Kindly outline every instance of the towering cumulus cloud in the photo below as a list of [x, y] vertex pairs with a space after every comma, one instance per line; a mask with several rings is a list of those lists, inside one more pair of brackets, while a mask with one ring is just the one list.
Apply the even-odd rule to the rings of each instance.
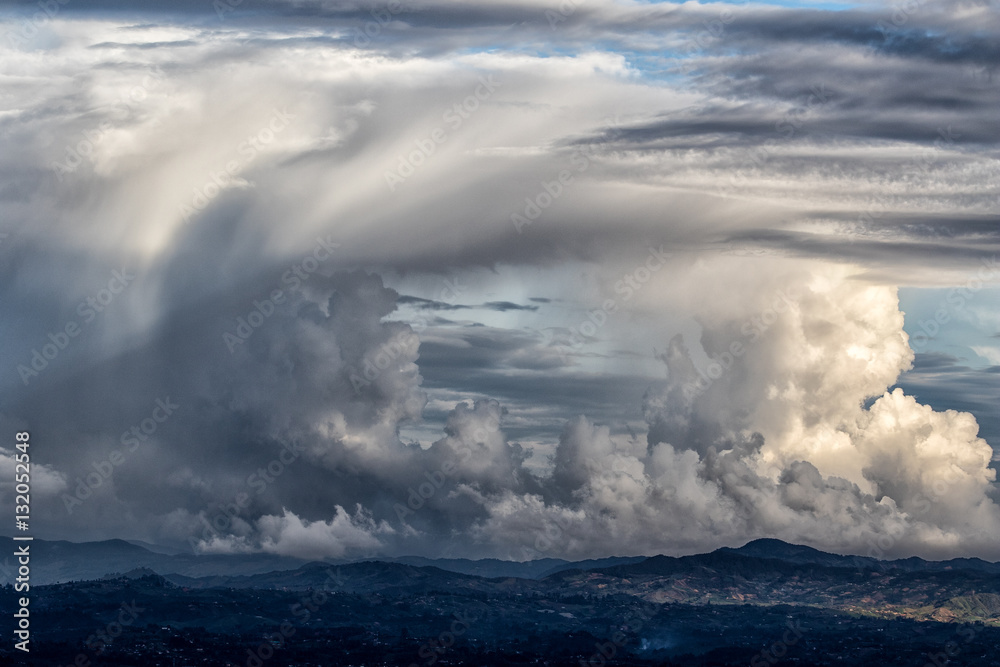
[[[894, 288], [860, 283], [850, 267], [774, 263], [749, 283], [741, 277], [751, 261], [716, 260], [689, 274], [688, 281], [711, 285], [720, 297], [691, 306], [702, 328], [700, 368], [680, 335], [674, 337], [662, 355], [668, 381], [647, 391], [642, 408], [649, 425], [647, 440], [624, 441], [582, 415], [566, 423], [548, 471], [526, 470], [522, 448], [503, 435], [503, 408], [496, 402], [459, 403], [448, 418], [444, 437], [424, 448], [400, 442], [397, 429], [419, 415], [424, 400], [416, 370], [417, 337], [407, 325], [378, 322], [392, 307], [391, 296], [375, 276], [344, 274], [291, 303], [234, 358], [216, 366], [212, 403], [246, 419], [245, 432], [267, 440], [276, 456], [283, 447], [303, 451], [301, 467], [273, 482], [283, 506], [254, 503], [248, 514], [204, 535], [198, 547], [210, 552], [256, 550], [334, 556], [389, 548], [412, 549], [446, 531], [458, 543], [489, 545], [487, 552], [513, 557], [547, 555], [586, 557], [614, 554], [622, 544], [639, 553], [700, 549], [764, 535], [881, 555], [913, 552], [944, 555], [960, 547], [988, 553], [1000, 522], [1000, 509], [990, 498], [992, 452], [969, 414], [935, 411], [890, 386], [912, 361]], [[301, 519], [292, 509], [309, 506], [294, 488], [311, 477], [329, 479], [314, 507], [336, 507], [334, 518]], [[356, 391], [349, 380], [368, 364], [378, 370]]]
[[[868, 550], [879, 556], [889, 553], [952, 553], [958, 544], [988, 553], [1000, 522], [1000, 509], [989, 495], [997, 474], [989, 467], [993, 451], [978, 435], [976, 421], [970, 414], [935, 411], [897, 390], [886, 392], [912, 360], [894, 288], [859, 284], [849, 267], [830, 266], [824, 269], [779, 271], [749, 292], [739, 280], [713, 279], [721, 298], [705, 302], [697, 314], [704, 329], [700, 343], [710, 359], [698, 370], [682, 337], [674, 336], [663, 356], [669, 382], [645, 395], [644, 410], [649, 426], [648, 448], [623, 447], [613, 441], [607, 430], [581, 417], [568, 424], [560, 440], [547, 495], [506, 494], [481, 500], [490, 517], [477, 526], [481, 535], [500, 536], [500, 542], [571, 556], [607, 554], [610, 544], [631, 544], [641, 553], [701, 548], [720, 540], [733, 543], [762, 534], [803, 541], [834, 549]], [[712, 280], [723, 267], [715, 265], [693, 280]]]

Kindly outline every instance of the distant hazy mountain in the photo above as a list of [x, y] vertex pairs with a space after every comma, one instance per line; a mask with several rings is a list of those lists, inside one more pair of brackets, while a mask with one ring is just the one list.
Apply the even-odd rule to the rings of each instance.
[[[943, 647], [969, 667], [995, 667], [995, 649], [1000, 643], [1000, 576], [975, 570], [857, 569], [763, 558], [727, 551], [678, 558], [658, 557], [596, 570], [569, 569], [540, 579], [482, 577], [395, 562], [310, 563], [295, 569], [262, 574], [192, 578], [174, 574], [164, 577], [142, 568], [100, 580], [32, 587], [32, 624], [39, 629], [26, 664], [61, 665], [73, 663], [101, 628], [134, 609], [139, 617], [99, 656], [101, 665], [263, 664], [262, 641], [284, 643], [272, 664], [314, 664], [335, 654], [339, 664], [425, 665], [427, 656], [441, 655], [440, 665], [594, 665], [616, 645], [607, 667], [658, 667], [776, 665], [779, 652], [787, 655], [780, 664], [820, 667], [859, 665], [898, 667], [951, 662]], [[0, 608], [15, 608], [15, 591], [0, 587]], [[15, 619], [9, 613], [0, 618], [0, 631], [10, 637]], [[0, 645], [0, 664], [14, 664], [13, 648]], [[445, 651], [430, 652], [444, 641], [454, 644]]]
[[[409, 558], [333, 563], [295, 561], [274, 556], [200, 556], [159, 553], [119, 540], [78, 544], [37, 540], [32, 543], [32, 624], [41, 630], [32, 646], [31, 665], [71, 664], [98, 630], [133, 607], [141, 616], [116, 639], [100, 664], [231, 664], [234, 658], [247, 665], [264, 638], [294, 636], [282, 648], [280, 664], [313, 664], [318, 656], [339, 655], [345, 664], [411, 665], [452, 632], [455, 642], [438, 664], [467, 665], [544, 664], [573, 667], [609, 653], [609, 637], [623, 637], [607, 667], [679, 667], [696, 664], [740, 667], [776, 664], [775, 648], [788, 652], [787, 665], [908, 667], [928, 663], [928, 656], [945, 656], [943, 646], [961, 647], [960, 665], [992, 667], [1000, 635], [1000, 575], [995, 564], [969, 558], [936, 563], [913, 558], [889, 562], [831, 554], [774, 540], [758, 540], [738, 548], [682, 557], [616, 558], [574, 563], [552, 559], [523, 563], [487, 560]], [[16, 608], [16, 592], [9, 586], [0, 588], [0, 608]], [[0, 631], [11, 637], [14, 616], [0, 616]], [[0, 664], [13, 664], [13, 648], [0, 646]], [[13, 554], [12, 539], [0, 537], [0, 547]], [[46, 578], [76, 581], [45, 586]]]
[[995, 564], [973, 559], [939, 562], [915, 559], [887, 562], [803, 551], [794, 545], [771, 542], [753, 545], [747, 551], [764, 557], [742, 554], [740, 549], [721, 549], [711, 553], [676, 558], [659, 555], [637, 563], [587, 571], [564, 571], [543, 579], [564, 594], [632, 597], [659, 604], [667, 603], [696, 605], [733, 604], [770, 605], [787, 604], [829, 609], [842, 613], [889, 618], [943, 621], [980, 621], [1000, 625], [1000, 577]]
[[[265, 590], [288, 591], [324, 590], [347, 594], [378, 595], [397, 600], [412, 600], [442, 595], [458, 595], [480, 600], [521, 599], [573, 599], [582, 603], [599, 599], [641, 601], [654, 604], [707, 605], [794, 605], [878, 618], [905, 618], [924, 621], [982, 621], [993, 625], [1000, 622], [1000, 574], [942, 564], [914, 569], [908, 564], [882, 567], [864, 560], [855, 565], [839, 556], [826, 565], [807, 561], [824, 560], [822, 552], [813, 554], [773, 544], [752, 546], [750, 553], [765, 553], [768, 557], [745, 555], [734, 548], [679, 558], [658, 556], [634, 562], [586, 570], [580, 568], [566, 569], [541, 578], [484, 577], [401, 563], [376, 561], [333, 565], [313, 562], [291, 571], [281, 571], [245, 576], [196, 578], [168, 575], [165, 579], [188, 590]], [[776, 557], [786, 548], [794, 562]]]
[[436, 567], [448, 571], [491, 578], [502, 577], [513, 577], [531, 579], [537, 579], [562, 571], [573, 569], [586, 570], [640, 562], [647, 557], [616, 557], [573, 562], [559, 559], [548, 558], [525, 562], [507, 561], [492, 559], [471, 560], [465, 559], [431, 559], [420, 557], [405, 557], [383, 560], [417, 566]]
[[545, 575], [551, 570], [564, 567], [570, 564], [567, 560], [548, 558], [525, 562], [507, 561], [492, 559], [471, 560], [467, 559], [436, 559], [414, 556], [380, 559], [386, 562], [400, 563], [420, 567], [433, 567], [452, 572], [489, 578], [500, 577], [513, 577], [535, 579]]
[[912, 571], [929, 570], [934, 571], [958, 569], [967, 569], [1000, 574], [1000, 563], [993, 563], [977, 558], [958, 558], [945, 561], [928, 561], [915, 557], [897, 560], [885, 561], [869, 557], [836, 555], [820, 551], [806, 545], [794, 545], [775, 539], [757, 539], [737, 549], [723, 547], [715, 552], [729, 552], [751, 557], [775, 559], [790, 563], [813, 564], [834, 567], [866, 567], [882, 569], [889, 567]]
[[[546, 559], [543, 565], [502, 561], [465, 561], [461, 559], [436, 560], [412, 558], [413, 564], [396, 561], [371, 561], [335, 564], [313, 562], [291, 571], [279, 571], [246, 576], [218, 576], [198, 578], [169, 574], [165, 577], [175, 584], [190, 588], [205, 588], [214, 587], [237, 588], [304, 589], [309, 588], [335, 590], [343, 592], [405, 591], [415, 593], [459, 587], [486, 590], [501, 588], [509, 592], [527, 584], [514, 580], [542, 580], [545, 571], [562, 572], [576, 572], [587, 571], [605, 563], [621, 561], [625, 564], [635, 562], [634, 558], [590, 560], [576, 563]], [[458, 568], [486, 573], [459, 572]], [[421, 565], [417, 563], [434, 563], [434, 565]]]
[[[99, 579], [109, 574], [126, 572], [139, 568], [147, 568], [159, 574], [177, 573], [194, 577], [225, 575], [253, 574], [298, 568], [308, 561], [267, 554], [231, 555], [204, 555], [155, 553], [143, 547], [118, 539], [94, 542], [49, 541], [36, 539], [31, 542], [32, 584], [39, 585], [62, 582]], [[12, 582], [14, 569], [0, 560], [0, 583]], [[9, 537], [0, 537], [0, 548], [3, 554], [14, 554], [14, 541]]]
[[717, 553], [734, 553], [746, 556], [761, 558], [769, 558], [794, 563], [825, 565], [834, 567], [845, 566], [856, 566], [857, 557], [849, 556], [843, 556], [827, 553], [808, 546], [790, 544], [777, 539], [764, 538], [752, 541], [741, 547], [735, 549], [726, 547], [717, 550]]
[[[667, 556], [607, 558], [574, 562], [551, 558], [525, 562], [504, 561], [496, 559], [431, 559], [420, 557], [380, 559], [383, 564], [421, 570], [429, 569], [472, 577], [536, 579], [573, 577], [573, 573], [590, 572], [612, 577], [635, 576], [668, 576], [708, 568], [751, 577], [763, 571], [783, 572], [790, 566], [851, 569], [943, 572], [961, 569], [1000, 575], [1000, 564], [969, 558], [937, 562], [914, 558], [892, 561], [881, 561], [871, 558], [830, 554], [806, 546], [789, 544], [776, 539], [759, 539], [738, 548], [721, 548], [711, 553], [676, 558]], [[78, 543], [35, 539], [32, 543], [32, 581], [37, 585], [62, 582], [99, 579], [108, 575], [144, 568], [161, 575], [176, 575], [170, 580], [194, 587], [221, 586], [244, 587], [299, 586], [298, 582], [308, 580], [310, 572], [304, 560], [268, 554], [202, 555], [171, 553], [166, 549], [116, 540]], [[13, 581], [14, 571], [9, 561], [0, 564], [0, 584]], [[0, 537], [0, 546], [6, 554], [13, 554], [14, 542], [10, 537]], [[332, 564], [347, 567], [346, 560]], [[388, 569], [381, 574], [402, 571]], [[314, 567], [327, 568], [320, 563]]]
[[[316, 562], [305, 565], [293, 571], [281, 571], [245, 576], [196, 578], [173, 575], [164, 576], [168, 581], [186, 588], [218, 588], [295, 590], [322, 589], [348, 593], [373, 593], [386, 592], [396, 596], [412, 596], [457, 590], [470, 591], [487, 591], [497, 587], [496, 580], [448, 571], [434, 567], [419, 567], [411, 565], [378, 561], [361, 562], [335, 565]], [[528, 580], [510, 579], [512, 583], [502, 587], [508, 591], [520, 581], [527, 586]]]
[[162, 545], [152, 544], [138, 540], [125, 540], [130, 544], [141, 547], [154, 553], [170, 555], [188, 554], [191, 552], [181, 549]]

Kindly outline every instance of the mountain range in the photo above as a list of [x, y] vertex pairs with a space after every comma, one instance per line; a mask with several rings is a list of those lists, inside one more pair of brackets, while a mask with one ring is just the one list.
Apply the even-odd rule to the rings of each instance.
[[[485, 578], [513, 578], [539, 580], [562, 574], [565, 579], [575, 571], [597, 572], [604, 576], [669, 575], [701, 567], [728, 569], [732, 572], [765, 567], [764, 561], [775, 561], [786, 566], [815, 566], [824, 568], [911, 572], [935, 572], [964, 571], [1000, 575], [1000, 564], [974, 558], [960, 558], [943, 561], [929, 561], [915, 557], [888, 561], [869, 557], [836, 555], [807, 546], [790, 544], [776, 539], [762, 538], [738, 548], [723, 547], [710, 553], [687, 556], [617, 557], [577, 561], [548, 558], [522, 562], [493, 559], [436, 559], [414, 556], [371, 559], [375, 562], [418, 568], [434, 568], [446, 572]], [[358, 561], [334, 560], [311, 563], [306, 560], [271, 554], [215, 554], [195, 555], [146, 544], [117, 539], [80, 543], [34, 539], [32, 543], [32, 581], [37, 585], [74, 581], [92, 580], [141, 568], [201, 586], [234, 584], [243, 587], [257, 587], [258, 583], [298, 580], [304, 571], [324, 565], [346, 566]], [[14, 581], [9, 557], [0, 567], [0, 585]], [[0, 535], [0, 546], [5, 554], [14, 553], [14, 539]]]
[[[274, 642], [276, 628], [294, 638], [267, 663], [272, 667], [311, 664], [316, 658], [338, 656], [339, 664], [412, 666], [438, 664], [475, 665], [548, 664], [554, 667], [601, 663], [598, 659], [611, 650], [605, 664], [628, 666], [699, 665], [725, 666], [773, 664], [780, 650], [798, 665], [922, 665], [946, 646], [958, 646], [965, 665], [992, 665], [992, 650], [1000, 641], [1000, 564], [974, 559], [931, 561], [913, 558], [890, 561], [832, 554], [771, 539], [760, 539], [743, 546], [694, 555], [614, 558], [572, 562], [552, 558], [522, 563], [494, 560], [403, 558], [357, 561], [308, 562], [269, 554], [223, 556], [162, 553], [120, 540], [86, 543], [32, 541], [32, 622], [38, 644], [30, 664], [69, 664], [92, 647], [102, 628], [111, 628], [127, 608], [137, 610], [138, 620], [92, 656], [103, 664], [154, 667], [181, 664], [255, 664], [263, 641]], [[0, 603], [13, 607], [18, 594], [8, 584], [0, 588]], [[458, 630], [450, 649], [434, 642]], [[7, 558], [0, 570], [9, 579], [13, 564]], [[13, 553], [12, 538], [0, 538], [0, 546]], [[0, 646], [0, 663], [13, 654]], [[0, 620], [0, 629], [12, 625], [8, 617]]]

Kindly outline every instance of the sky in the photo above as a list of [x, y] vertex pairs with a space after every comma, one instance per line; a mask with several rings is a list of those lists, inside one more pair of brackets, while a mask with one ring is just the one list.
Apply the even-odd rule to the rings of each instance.
[[770, 536], [835, 552], [890, 557], [1000, 557], [1000, 495], [997, 483], [1000, 382], [1000, 123], [1000, 7], [992, 1], [685, 3], [594, 0], [539, 2], [201, 0], [169, 3], [51, 0], [47, 3], [0, 3], [0, 359], [0, 499], [14, 505], [14, 432], [31, 432], [33, 535], [51, 540], [133, 539], [206, 553], [272, 553], [313, 559], [408, 555], [515, 559], [696, 553]]

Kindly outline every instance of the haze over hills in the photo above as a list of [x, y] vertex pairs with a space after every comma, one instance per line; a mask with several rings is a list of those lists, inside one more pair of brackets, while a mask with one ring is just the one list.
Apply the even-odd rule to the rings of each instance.
[[[451, 591], [473, 596], [510, 595], [632, 599], [646, 604], [804, 606], [877, 618], [1000, 624], [1000, 564], [972, 558], [936, 562], [915, 558], [886, 561], [868, 557], [836, 555], [774, 539], [758, 539], [738, 548], [721, 548], [709, 553], [677, 557], [666, 556], [613, 558], [573, 562], [550, 558], [525, 562], [408, 557], [359, 561], [307, 561], [268, 554], [224, 555], [163, 554], [120, 540], [80, 543], [37, 540], [32, 543], [32, 587], [75, 581], [156, 578], [185, 590], [328, 590], [349, 594], [413, 598]], [[0, 566], [1, 583], [13, 583], [14, 572], [9, 560]], [[13, 539], [3, 536], [0, 546], [13, 553]]]
[[[446, 572], [485, 578], [511, 577], [523, 579], [570, 578], [575, 571], [588, 571], [610, 576], [666, 575], [702, 567], [735, 572], [780, 564], [782, 568], [801, 566], [912, 572], [941, 572], [958, 570], [1000, 575], [1000, 564], [977, 559], [963, 558], [944, 561], [928, 561], [915, 557], [889, 561], [867, 557], [830, 554], [804, 545], [794, 545], [775, 539], [762, 538], [738, 548], [724, 547], [709, 553], [687, 556], [621, 557], [576, 561], [548, 558], [522, 562], [493, 559], [434, 559], [416, 556], [357, 560], [330, 559], [317, 564], [305, 560], [272, 554], [202, 555], [158, 552], [137, 544], [117, 539], [95, 542], [81, 542], [33, 540], [32, 578], [35, 585], [99, 579], [108, 575], [146, 568], [160, 575], [177, 575], [199, 585], [238, 585], [242, 587], [257, 587], [287, 577], [292, 581], [311, 565], [345, 565], [369, 561], [418, 569], [431, 568]], [[9, 564], [0, 564], [0, 584], [13, 581]], [[0, 547], [12, 554], [14, 541], [9, 537], [0, 537]]]
[[[830, 554], [804, 546], [768, 539], [691, 556], [607, 559], [574, 563], [550, 559], [522, 563], [488, 560], [402, 558], [348, 562], [303, 562], [271, 556], [203, 556], [158, 554], [120, 540], [82, 544], [36, 541], [33, 556], [32, 605], [38, 651], [31, 664], [68, 664], [94, 641], [94, 628], [102, 628], [129, 606], [142, 610], [138, 621], [99, 653], [102, 664], [121, 665], [220, 664], [255, 664], [251, 655], [278, 628], [289, 628], [281, 643], [293, 637], [269, 665], [301, 665], [318, 656], [336, 655], [354, 665], [409, 665], [445, 655], [455, 664], [496, 665], [526, 664], [575, 665], [610, 646], [607, 637], [619, 637], [607, 665], [744, 665], [764, 650], [789, 651], [799, 665], [919, 665], [938, 647], [962, 637], [963, 665], [990, 665], [990, 647], [1000, 642], [1000, 565], [972, 559], [932, 562], [913, 558], [893, 561]], [[89, 572], [102, 572], [89, 580], [38, 586], [36, 577], [81, 576]], [[461, 628], [444, 652], [435, 641], [450, 629]], [[0, 589], [4, 604], [15, 595], [11, 586]]]
[[[429, 596], [437, 591], [458, 591], [486, 595], [499, 590], [526, 595], [624, 597], [654, 604], [747, 604], [758, 605], [793, 604], [881, 618], [1000, 623], [1000, 565], [968, 559], [937, 562], [909, 559], [893, 561], [829, 554], [814, 549], [773, 540], [757, 540], [737, 549], [725, 548], [710, 553], [679, 557], [657, 556], [614, 563], [589, 561], [555, 565], [540, 574], [536, 563], [464, 561], [457, 559], [424, 562], [419, 566], [403, 562], [375, 561], [328, 563], [312, 562], [297, 568], [264, 573], [197, 577], [165, 572], [165, 580], [188, 589], [329, 590], [350, 593], [380, 593], [397, 597]], [[495, 574], [468, 574], [469, 569]]]
[[551, 574], [571, 569], [588, 570], [640, 562], [646, 559], [643, 555], [634, 557], [616, 557], [578, 561], [569, 561], [552, 558], [546, 558], [520, 562], [495, 559], [435, 559], [420, 557], [402, 557], [390, 559], [379, 559], [388, 562], [403, 563], [416, 566], [428, 566], [459, 573], [488, 577], [514, 577], [534, 579], [543, 578]]
[[[159, 574], [176, 574], [194, 578], [262, 574], [298, 568], [310, 561], [272, 554], [196, 555], [151, 545], [146, 546], [118, 539], [90, 542], [51, 541], [36, 539], [33, 543], [33, 580], [37, 585], [97, 579], [113, 573], [122, 573], [139, 568], [147, 568]], [[645, 557], [608, 558], [575, 562], [551, 558], [522, 562], [493, 559], [433, 559], [411, 556], [379, 559], [383, 562], [435, 567], [452, 572], [488, 577], [515, 577], [533, 579], [569, 569], [589, 569], [643, 561]], [[0, 563], [0, 585], [14, 581], [10, 564]], [[0, 536], [0, 544], [6, 553], [12, 553], [14, 543], [11, 537]], [[330, 559], [326, 563], [347, 563], [353, 561]]]
[[797, 545], [770, 538], [761, 538], [750, 542], [739, 548], [720, 547], [715, 553], [725, 553], [729, 552], [761, 558], [771, 558], [791, 563], [826, 565], [834, 567], [856, 567], [860, 563], [865, 563], [871, 566], [888, 566], [907, 570], [970, 569], [996, 573], [1000, 573], [1000, 564], [976, 558], [957, 558], [944, 561], [930, 561], [917, 557], [892, 560], [882, 560], [870, 557], [838, 555], [824, 552], [805, 545]]
[[[269, 554], [227, 555], [160, 554], [141, 546], [117, 539], [81, 543], [34, 539], [32, 543], [32, 583], [39, 585], [70, 581], [93, 580], [112, 573], [121, 573], [144, 567], [161, 574], [178, 573], [194, 576], [209, 576], [215, 574], [253, 574], [298, 567], [307, 561]], [[0, 584], [13, 581], [13, 572], [7, 562], [0, 563]], [[6, 553], [14, 553], [14, 540], [9, 537], [0, 537], [0, 544]]]

